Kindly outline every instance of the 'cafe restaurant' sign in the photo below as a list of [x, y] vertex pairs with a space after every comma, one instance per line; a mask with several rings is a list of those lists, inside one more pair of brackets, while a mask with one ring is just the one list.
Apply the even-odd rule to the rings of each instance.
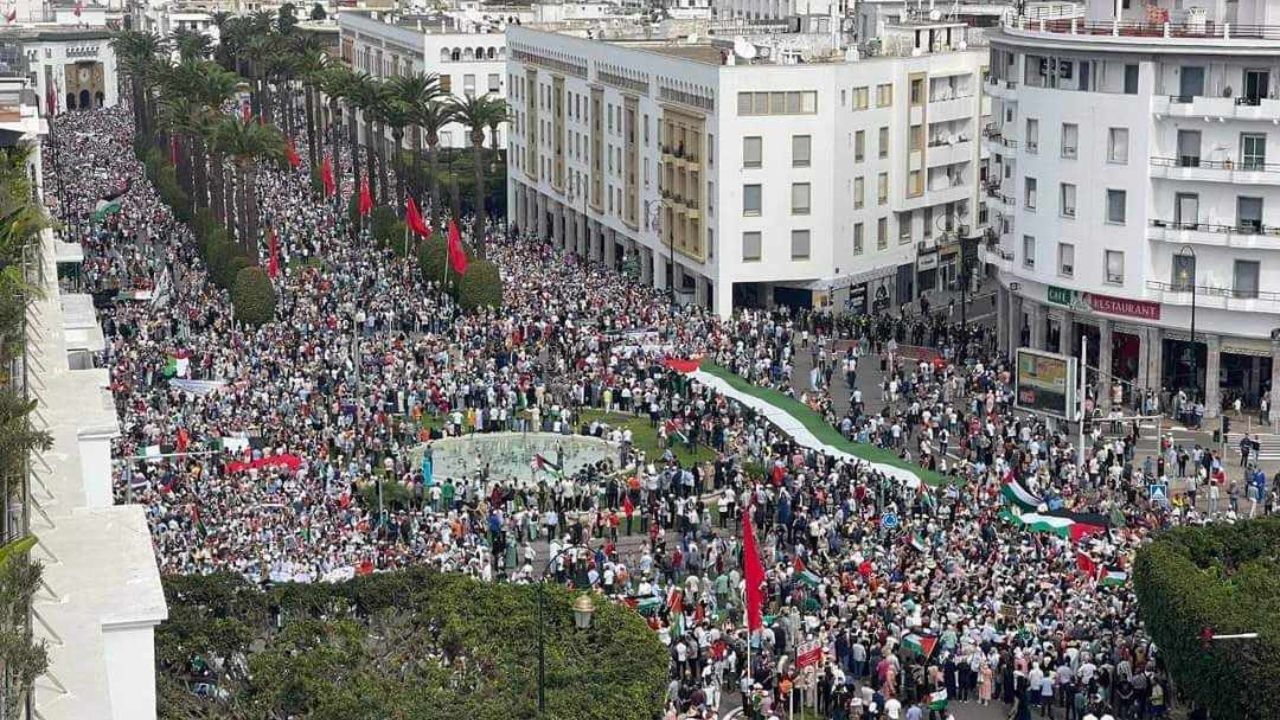
[[1160, 320], [1161, 308], [1159, 303], [1121, 298], [1093, 293], [1083, 293], [1065, 288], [1048, 285], [1046, 298], [1048, 302], [1080, 310], [1150, 320]]

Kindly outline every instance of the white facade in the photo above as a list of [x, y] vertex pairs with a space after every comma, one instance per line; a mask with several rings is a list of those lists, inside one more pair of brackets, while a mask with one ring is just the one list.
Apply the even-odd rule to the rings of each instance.
[[111, 33], [105, 28], [74, 29], [51, 26], [36, 27], [18, 27], [0, 30], [0, 41], [11, 47], [19, 48], [25, 60], [24, 71], [30, 86], [36, 94], [41, 108], [45, 110], [50, 98], [55, 101], [59, 112], [82, 108], [113, 107], [118, 101], [117, 61], [110, 43]]
[[937, 287], [958, 262], [961, 234], [973, 234], [980, 220], [977, 197], [983, 156], [978, 137], [984, 106], [980, 91], [986, 52], [953, 50], [909, 56], [790, 64], [748, 64], [729, 50], [706, 45], [601, 42], [515, 27], [509, 28], [511, 107], [516, 119], [509, 148], [509, 203], [512, 224], [615, 266], [638, 255], [640, 278], [660, 288], [673, 281], [682, 300], [702, 304], [725, 316], [737, 305], [790, 304], [865, 309], [879, 290], [892, 302], [911, 301], [923, 280], [927, 290]]
[[[1266, 156], [1279, 148], [1280, 26], [1239, 27], [1234, 33], [1224, 14], [1200, 22], [1163, 2], [1152, 11], [1124, 11], [1119, 26], [1111, 18], [1115, 4], [1089, 3], [1090, 22], [1020, 23], [991, 36], [994, 125], [987, 131], [993, 172], [989, 203], [994, 225], [1001, 229], [999, 250], [988, 254], [1005, 286], [1018, 285], [1001, 299], [1004, 341], [1078, 354], [1081, 334], [1090, 336], [1090, 364], [1120, 379], [1123, 389], [1195, 388], [1204, 393], [1207, 416], [1217, 416], [1223, 387], [1255, 404], [1280, 369], [1272, 333], [1280, 321], [1280, 246], [1271, 241], [1280, 236], [1280, 164]], [[1276, 3], [1229, 3], [1243, 23], [1274, 15]], [[1104, 406], [1112, 400], [1110, 381], [1098, 390]], [[1194, 300], [1197, 343], [1189, 343]]]
[[[440, 86], [456, 97], [491, 94], [505, 99], [506, 36], [500, 32], [450, 32], [450, 19], [438, 17], [436, 23], [404, 19], [396, 24], [386, 22], [375, 13], [342, 12], [339, 17], [341, 53], [354, 70], [382, 78], [419, 72], [438, 75]], [[469, 131], [462, 124], [452, 123], [440, 132], [440, 146], [448, 148], [471, 147]], [[499, 127], [498, 147], [505, 143], [506, 124]], [[486, 146], [494, 146], [494, 140], [486, 130]]]
[[[36, 429], [50, 434], [53, 447], [33, 460], [28, 531], [39, 539], [30, 556], [43, 564], [43, 582], [32, 603], [34, 637], [47, 646], [49, 665], [44, 675], [34, 681], [32, 701], [36, 716], [50, 720], [146, 720], [156, 718], [154, 628], [168, 616], [143, 507], [137, 505], [115, 506], [111, 493], [111, 440], [120, 433], [106, 369], [80, 369], [76, 349], [84, 346], [86, 331], [78, 308], [93, 307], [83, 296], [65, 295], [59, 286], [56, 266], [61, 245], [51, 229], [43, 230], [35, 260], [43, 268], [35, 276], [40, 293], [29, 309], [30, 331], [23, 360], [32, 379]], [[48, 127], [33, 103], [22, 102], [24, 79], [16, 78], [0, 81], [0, 130], [19, 134], [21, 143], [31, 148], [30, 167], [39, 196], [44, 192], [39, 137]]]

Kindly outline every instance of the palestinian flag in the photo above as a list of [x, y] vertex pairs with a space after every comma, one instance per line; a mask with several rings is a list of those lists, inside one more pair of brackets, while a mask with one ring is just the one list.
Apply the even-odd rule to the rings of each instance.
[[1001, 492], [1009, 505], [1018, 507], [1023, 510], [1034, 510], [1042, 504], [1043, 500], [1029, 491], [1010, 474], [1006, 478]]
[[531, 463], [532, 469], [536, 472], [546, 472], [558, 478], [563, 476], [563, 471], [561, 466], [546, 459], [541, 453], [535, 455]]
[[917, 551], [922, 553], [927, 551], [927, 545], [923, 536], [917, 533], [912, 536], [910, 542], [911, 547]]
[[635, 604], [635, 608], [641, 615], [650, 616], [657, 613], [663, 602], [658, 598], [653, 596], [647, 596], [637, 600]]
[[798, 574], [798, 580], [812, 588], [817, 588], [821, 583], [821, 578], [810, 570], [804, 570]]
[[180, 376], [185, 377], [190, 364], [190, 352], [185, 350], [179, 350], [169, 355], [168, 360], [162, 371], [164, 377], [171, 378]]
[[948, 703], [948, 695], [946, 689], [942, 688], [928, 696], [929, 710], [946, 710]]
[[93, 222], [103, 222], [108, 216], [121, 212], [121, 206], [118, 198], [110, 200], [102, 199], [97, 201], [92, 217]]
[[927, 660], [932, 654], [938, 642], [938, 638], [933, 636], [923, 636], [913, 633], [906, 636], [903, 640], [903, 647], [913, 652]]
[[1124, 584], [1128, 579], [1128, 574], [1124, 571], [1116, 568], [1112, 568], [1105, 571], [1101, 576], [1099, 580], [1101, 585], [1108, 586], [1119, 586]]
[[1052, 513], [1023, 512], [1019, 513], [1007, 510], [1000, 513], [1001, 518], [1021, 527], [1028, 532], [1051, 533], [1076, 541], [1093, 534], [1105, 532], [1106, 528], [1105, 523], [1095, 523], [1089, 514], [1078, 514], [1060, 511]]

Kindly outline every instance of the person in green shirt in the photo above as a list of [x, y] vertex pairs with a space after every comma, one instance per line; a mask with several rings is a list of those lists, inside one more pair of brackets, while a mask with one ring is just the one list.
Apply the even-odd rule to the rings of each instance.
[[455, 487], [451, 478], [446, 478], [441, 490], [442, 509], [446, 511], [453, 508], [455, 494]]

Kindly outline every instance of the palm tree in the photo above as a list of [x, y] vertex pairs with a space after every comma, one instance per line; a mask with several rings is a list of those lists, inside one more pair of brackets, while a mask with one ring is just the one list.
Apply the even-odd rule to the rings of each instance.
[[402, 152], [405, 127], [411, 123], [413, 116], [411, 106], [396, 95], [391, 87], [387, 87], [388, 99], [379, 106], [381, 121], [391, 129], [393, 140], [393, 157], [396, 180], [396, 188], [398, 207], [405, 208], [405, 195], [404, 170], [402, 162], [403, 156]]
[[180, 60], [184, 62], [202, 60], [208, 57], [212, 50], [212, 42], [210, 36], [198, 31], [184, 28], [180, 28], [172, 32], [170, 39], [174, 47], [178, 51]]
[[[422, 127], [416, 123], [423, 107], [439, 98], [443, 93], [438, 84], [438, 75], [417, 73], [412, 75], [396, 77], [390, 81], [393, 93], [408, 108], [413, 159], [413, 177], [415, 185], [414, 194], [420, 193], [421, 189], [416, 187], [421, 174], [420, 164], [422, 152]], [[397, 154], [401, 149], [397, 144]], [[401, 206], [405, 199], [401, 196]]]
[[[360, 185], [359, 157], [355, 139], [355, 130], [354, 121], [355, 107], [352, 95], [356, 90], [358, 83], [355, 75], [348, 67], [336, 64], [323, 71], [320, 82], [321, 89], [329, 100], [329, 118], [333, 133], [331, 145], [334, 150], [333, 162], [335, 175], [340, 174], [341, 168], [339, 153], [341, 133], [344, 123], [338, 120], [340, 101], [345, 101], [347, 114], [351, 119], [349, 126], [349, 146], [351, 150], [351, 162], [356, 188]], [[341, 205], [340, 189], [342, 184], [338, 182], [339, 190], [339, 204]]]
[[327, 67], [326, 57], [320, 49], [312, 36], [308, 35], [305, 40], [299, 40], [295, 46], [295, 71], [303, 86], [310, 167], [318, 164], [324, 152], [324, 138], [322, 132], [316, 132], [319, 121], [319, 93]]
[[429, 151], [428, 157], [431, 186], [432, 214], [433, 227], [440, 228], [442, 202], [440, 191], [438, 160], [439, 133], [456, 118], [453, 103], [439, 100], [430, 100], [415, 109], [414, 122], [423, 131]]
[[258, 218], [256, 183], [258, 165], [264, 158], [282, 162], [285, 156], [285, 146], [283, 134], [273, 125], [260, 124], [253, 118], [243, 122], [240, 118], [228, 116], [220, 122], [217, 130], [218, 142], [235, 167], [235, 176], [239, 238], [250, 258], [257, 258]]
[[484, 247], [484, 233], [486, 217], [483, 154], [485, 129], [497, 125], [506, 120], [508, 113], [505, 100], [485, 94], [451, 99], [454, 105], [457, 121], [469, 128], [473, 159], [474, 185], [474, 219], [472, 240], [479, 252], [483, 255]]
[[[363, 116], [364, 122], [363, 145], [365, 149], [366, 169], [366, 178], [372, 195], [376, 198], [378, 194], [375, 153], [372, 140], [374, 119], [376, 115], [378, 105], [382, 99], [378, 81], [366, 73], [359, 73], [354, 77], [348, 93], [349, 103], [352, 107], [351, 118], [352, 128], [359, 128], [359, 121], [356, 110]], [[353, 131], [352, 140], [353, 149], [358, 141]]]
[[111, 44], [119, 61], [120, 69], [130, 80], [132, 95], [132, 106], [135, 124], [135, 142], [144, 137], [151, 137], [151, 128], [149, 109], [152, 101], [149, 95], [149, 76], [153, 73], [157, 59], [163, 51], [164, 45], [157, 35], [135, 31], [122, 31], [113, 37]]
[[198, 163], [194, 184], [199, 207], [205, 205], [206, 194], [204, 187], [209, 184], [208, 203], [219, 222], [225, 223], [225, 205], [223, 193], [223, 156], [213, 139], [214, 130], [223, 116], [223, 106], [234, 94], [241, 81], [239, 76], [212, 62], [205, 62], [203, 66], [204, 72], [200, 77], [196, 90], [197, 98], [203, 109], [194, 140], [207, 151], [207, 163]]

